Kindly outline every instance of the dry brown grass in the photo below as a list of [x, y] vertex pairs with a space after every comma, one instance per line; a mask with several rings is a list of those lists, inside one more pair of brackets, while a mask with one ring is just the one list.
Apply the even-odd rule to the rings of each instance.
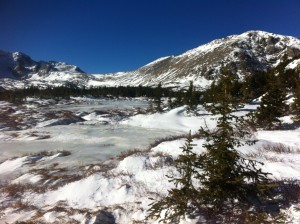
[[6, 124], [5, 125], [5, 126], [15, 129], [20, 129], [18, 128], [19, 122], [16, 121], [20, 119], [16, 119], [16, 117], [10, 116], [10, 114], [9, 113], [5, 111], [1, 111], [0, 114], [0, 123]]
[[89, 176], [96, 173], [102, 173], [106, 174], [110, 171], [116, 167], [116, 164], [112, 163], [108, 163], [110, 164], [96, 164], [88, 166], [89, 167], [85, 166], [81, 167], [81, 169], [80, 169], [84, 174], [85, 177]]
[[45, 222], [39, 221], [18, 221], [13, 224], [47, 224]]
[[13, 132], [9, 134], [12, 138], [16, 138], [19, 137], [19, 133]]
[[279, 154], [300, 154], [300, 149], [298, 148], [293, 147], [289, 146], [279, 143], [275, 144], [266, 144], [262, 146], [259, 150], [263, 153], [264, 152], [273, 152]]
[[45, 113], [44, 116], [47, 120], [55, 119], [59, 118], [58, 117], [55, 112], [47, 112], [49, 113]]
[[[278, 144], [267, 144], [261, 145], [263, 146], [259, 148], [258, 147], [256, 152], [253, 152], [246, 154], [247, 159], [248, 158], [255, 159], [263, 159], [274, 162], [281, 162], [286, 161], [286, 158], [278, 156], [284, 154], [300, 154], [300, 149], [297, 147], [293, 147], [282, 144], [280, 143], [276, 143]], [[275, 154], [280, 154], [278, 155]]]
[[151, 157], [162, 157], [169, 156], [164, 152], [156, 152], [152, 154], [151, 153]]
[[174, 161], [173, 157], [165, 153], [161, 152], [157, 152], [153, 154], [152, 153], [151, 157], [156, 158], [158, 159], [153, 163], [149, 164], [147, 162], [147, 167], [145, 168], [154, 170], [165, 167], [166, 166], [170, 166], [174, 165]]
[[34, 131], [33, 132], [29, 132], [29, 136], [31, 137], [35, 137], [37, 141], [38, 140], [49, 139], [51, 136], [49, 134], [41, 133]]
[[[150, 150], [155, 147], [162, 143], [163, 142], [172, 141], [180, 139], [185, 138], [188, 136], [186, 135], [177, 135], [175, 136], [170, 136], [163, 138], [158, 139], [154, 141], [154, 142], [149, 145], [149, 150]], [[196, 134], [195, 137], [196, 139]], [[194, 136], [193, 137], [194, 139]]]
[[79, 117], [73, 114], [73, 113], [69, 111], [65, 111], [64, 113], [63, 111], [62, 117], [66, 119], [77, 118]]
[[11, 207], [16, 209], [26, 211], [39, 210], [38, 207], [35, 206], [31, 204], [27, 201], [20, 199], [18, 200], [11, 205]]
[[47, 188], [45, 185], [31, 184], [28, 183], [24, 184], [9, 184], [5, 186], [3, 186], [0, 190], [3, 194], [4, 192], [8, 197], [13, 198], [20, 198], [25, 192], [42, 193], [46, 192]]
[[127, 157], [133, 155], [142, 155], [147, 153], [147, 151], [146, 150], [138, 149], [130, 149], [132, 150], [123, 151], [118, 155], [116, 156], [117, 160], [121, 161], [122, 160]]

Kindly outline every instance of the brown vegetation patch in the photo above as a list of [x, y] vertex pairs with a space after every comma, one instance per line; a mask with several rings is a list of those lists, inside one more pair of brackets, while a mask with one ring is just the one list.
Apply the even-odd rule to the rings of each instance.
[[141, 155], [147, 153], [145, 150], [139, 149], [130, 149], [132, 150], [122, 151], [118, 156], [117, 154], [116, 158], [121, 161], [122, 160], [127, 157], [133, 155]]
[[81, 167], [81, 170], [84, 174], [84, 176], [89, 176], [96, 173], [103, 173], [107, 174], [110, 171], [116, 167], [116, 165], [112, 162], [113, 163], [105, 164], [97, 164], [86, 166]]
[[0, 188], [0, 191], [3, 193], [7, 194], [8, 197], [13, 198], [20, 198], [25, 192], [42, 193], [46, 192], [46, 187], [45, 185], [41, 185], [35, 184], [25, 183], [27, 184], [9, 184]]
[[84, 175], [77, 172], [73, 172], [65, 168], [57, 168], [52, 166], [48, 168], [33, 169], [32, 168], [30, 172], [41, 176], [44, 183], [47, 187], [48, 188], [52, 190], [55, 190], [69, 183], [77, 181], [85, 177], [84, 176]]
[[262, 146], [259, 150], [262, 152], [273, 152], [279, 154], [300, 154], [300, 149], [298, 148], [293, 147], [289, 146], [279, 143], [277, 144], [266, 144]]
[[[154, 141], [154, 142], [149, 145], [149, 150], [150, 150], [155, 147], [159, 145], [159, 144], [163, 142], [172, 141], [185, 138], [188, 136], [186, 135], [177, 135], [175, 136], [170, 136], [163, 138], [158, 139]], [[194, 136], [193, 137], [194, 139]], [[196, 136], [195, 137], [196, 139]]]
[[10, 127], [8, 128], [19, 129], [18, 127], [19, 123], [16, 121], [19, 120], [14, 117], [9, 115], [8, 113], [1, 111], [0, 114], [0, 123], [5, 124], [5, 126]]
[[11, 207], [19, 210], [30, 211], [34, 210], [38, 210], [38, 207], [35, 206], [31, 204], [27, 201], [20, 199], [18, 200], [11, 205]]
[[30, 137], [35, 137], [37, 141], [38, 140], [49, 139], [51, 136], [48, 134], [44, 133], [40, 133], [36, 131], [33, 131], [28, 133]]

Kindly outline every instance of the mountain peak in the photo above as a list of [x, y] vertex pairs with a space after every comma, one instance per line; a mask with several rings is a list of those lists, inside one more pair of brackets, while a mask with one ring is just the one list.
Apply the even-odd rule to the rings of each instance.
[[59, 76], [63, 77], [70, 74], [82, 74], [84, 73], [81, 69], [76, 66], [67, 64], [63, 62], [49, 61], [50, 62], [40, 61], [38, 62], [31, 59], [31, 57], [24, 53], [20, 52], [16, 52], [12, 53], [1, 50], [0, 53], [0, 78], [8, 78], [16, 80], [34, 80], [32, 79], [42, 80], [46, 78], [51, 79], [51, 76], [55, 76], [59, 75]]
[[188, 86], [190, 79], [194, 81], [195, 86], [205, 88], [214, 80], [218, 79], [222, 67], [227, 67], [234, 74], [238, 77], [242, 78], [247, 75], [260, 73], [262, 71], [267, 71], [273, 68], [284, 58], [292, 58], [300, 56], [300, 40], [294, 37], [275, 34], [258, 30], [251, 30], [238, 35], [233, 35], [223, 38], [214, 40], [210, 42], [190, 50], [180, 55], [176, 56], [164, 57], [154, 61], [136, 70], [109, 76], [110, 79], [115, 80], [112, 85], [157, 85], [160, 81], [163, 86], [181, 87]]
[[[188, 86], [190, 81], [193, 81], [195, 86], [199, 88], [205, 88], [220, 77], [222, 68], [226, 67], [237, 77], [241, 79], [249, 75], [254, 75], [262, 72], [271, 70], [284, 60], [289, 59], [296, 59], [300, 57], [300, 40], [294, 37], [281, 35], [258, 30], [251, 30], [238, 35], [233, 35], [215, 40], [190, 50], [180, 55], [163, 57], [147, 64], [133, 71], [110, 74], [88, 76], [76, 66], [67, 64], [62, 62], [35, 62], [30, 57], [25, 54], [18, 52], [11, 54], [0, 50], [0, 75], [6, 77], [5, 74], [9, 74], [15, 79], [26, 79], [26, 82], [37, 83], [43, 82], [44, 85], [53, 85], [71, 83], [81, 86], [128, 86], [136, 86], [140, 85], [149, 86], [157, 86], [159, 82], [165, 87], [183, 88]], [[290, 67], [295, 66], [292, 63]]]

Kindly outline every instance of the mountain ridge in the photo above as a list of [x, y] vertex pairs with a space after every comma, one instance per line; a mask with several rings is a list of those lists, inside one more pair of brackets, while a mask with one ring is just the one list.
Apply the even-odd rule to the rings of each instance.
[[[71, 84], [79, 87], [106, 86], [136, 86], [140, 85], [147, 86], [155, 86], [161, 83], [163, 87], [183, 88], [188, 86], [190, 81], [193, 81], [196, 87], [204, 89], [208, 87], [213, 81], [218, 79], [221, 69], [225, 67], [231, 70], [232, 73], [242, 80], [245, 76], [270, 70], [287, 58], [296, 58], [300, 56], [300, 39], [295, 37], [276, 34], [260, 31], [251, 30], [241, 34], [228, 36], [223, 38], [217, 39], [175, 56], [168, 56], [159, 58], [137, 69], [132, 71], [104, 74], [96, 74], [88, 75], [77, 67], [60, 62], [40, 62], [43, 66], [40, 70], [33, 66], [25, 66], [28, 64], [34, 64], [29, 56], [21, 53], [14, 53], [16, 58], [21, 57], [20, 63], [14, 67], [15, 71], [21, 78], [15, 80], [10, 77], [6, 77], [5, 82], [0, 81], [0, 85], [4, 88], [21, 88], [30, 85], [34, 85], [43, 87], [65, 85]], [[0, 77], [4, 77], [1, 73], [1, 65], [4, 65], [1, 61], [1, 50], [0, 55]], [[13, 61], [18, 61], [15, 57]]]
[[[269, 33], [264, 31], [249, 31], [239, 35], [233, 35], [213, 41], [190, 50], [180, 55], [174, 56], [164, 57], [154, 61], [136, 70], [122, 73], [105, 74], [111, 78], [116, 80], [114, 84], [118, 85], [118, 79], [127, 84], [132, 83], [136, 85], [154, 85], [160, 82], [165, 86], [188, 86], [189, 81], [193, 80], [195, 85], [203, 87], [210, 85], [211, 81], [218, 77], [221, 67], [227, 66], [236, 74], [241, 78], [245, 74], [255, 73], [269, 70], [278, 64], [280, 60], [285, 54], [288, 57], [300, 56], [300, 41], [298, 38]], [[187, 79], [180, 79], [184, 76]]]
[[[79, 68], [79, 67], [62, 62], [52, 61], [34, 61], [31, 57], [24, 53], [20, 52], [14, 52], [12, 53], [0, 50], [0, 61], [2, 66], [0, 68], [2, 68], [0, 71], [0, 78], [24, 79], [30, 78], [34, 74], [41, 76], [45, 76], [50, 72], [56, 72], [65, 71], [77, 73], [86, 73]], [[3, 73], [3, 67], [7, 71]], [[3, 58], [6, 60], [5, 62]]]

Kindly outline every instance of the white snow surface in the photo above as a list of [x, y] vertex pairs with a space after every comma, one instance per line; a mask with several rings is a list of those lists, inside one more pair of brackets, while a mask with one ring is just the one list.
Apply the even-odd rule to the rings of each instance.
[[[201, 116], [197, 117], [193, 116], [186, 116], [185, 106], [182, 106], [162, 114], [161, 113], [157, 113], [150, 115], [137, 115], [129, 119], [122, 122], [122, 124], [147, 128], [156, 128], [170, 130], [168, 129], [182, 131], [186, 133], [190, 130], [193, 132], [197, 132], [201, 126], [206, 125], [211, 126], [215, 126], [215, 120], [210, 120], [211, 116]], [[208, 113], [200, 107], [201, 112], [204, 114]]]
[[26, 157], [22, 157], [15, 159], [7, 160], [0, 164], [0, 174], [7, 174], [12, 172], [23, 166], [28, 160], [28, 158]]
[[300, 68], [300, 59], [297, 59], [293, 61], [287, 65], [285, 69], [287, 70], [288, 69], [294, 69], [298, 67]]
[[[167, 174], [177, 174], [173, 167], [166, 164], [162, 158], [166, 156], [175, 159], [181, 152], [181, 146], [185, 143], [184, 139], [163, 142], [154, 147], [148, 152], [141, 152], [126, 157], [120, 161], [115, 168], [105, 172], [96, 172], [81, 179], [67, 184], [55, 190], [50, 190], [44, 193], [25, 193], [24, 198], [28, 203], [46, 210], [63, 202], [67, 208], [97, 211], [107, 207], [116, 219], [116, 223], [124, 224], [144, 221], [151, 201], [148, 197], [164, 196], [174, 185], [168, 181]], [[261, 167], [263, 171], [271, 173], [273, 179], [300, 179], [300, 129], [294, 130], [259, 131], [254, 134], [258, 142], [253, 146], [244, 146], [238, 149], [243, 155], [255, 154], [257, 160], [265, 163]], [[146, 128], [179, 131], [186, 134], [190, 129], [194, 133], [202, 126], [213, 128], [217, 122], [202, 107], [198, 107], [198, 116], [186, 114], [185, 107], [180, 107], [161, 114], [137, 115], [121, 122], [125, 126]], [[7, 160], [0, 165], [0, 174], [18, 170], [27, 162], [27, 156], [11, 160]], [[261, 148], [265, 145], [279, 143], [292, 147], [296, 152], [279, 154], [271, 151], [262, 152]], [[18, 220], [25, 220], [32, 217], [35, 213], [18, 213], [5, 209], [4, 222], [12, 223]], [[64, 211], [49, 211], [40, 219], [49, 223], [57, 222], [66, 216]], [[41, 179], [39, 175], [27, 173], [13, 180], [13, 183], [39, 183]], [[300, 223], [300, 214], [296, 209], [298, 205], [293, 205], [285, 212], [288, 216], [290, 223]], [[82, 223], [92, 223], [96, 218], [93, 214], [90, 220], [79, 212], [71, 216]], [[192, 149], [197, 153], [201, 153], [205, 151], [203, 147], [204, 140], [200, 139], [193, 142], [197, 145]], [[249, 110], [255, 109], [258, 105], [248, 105], [236, 114], [244, 115]], [[180, 224], [194, 224], [198, 220], [188, 219], [182, 219]], [[92, 113], [87, 115], [84, 119], [100, 119], [102, 118]], [[153, 220], [148, 223], [159, 223]]]

